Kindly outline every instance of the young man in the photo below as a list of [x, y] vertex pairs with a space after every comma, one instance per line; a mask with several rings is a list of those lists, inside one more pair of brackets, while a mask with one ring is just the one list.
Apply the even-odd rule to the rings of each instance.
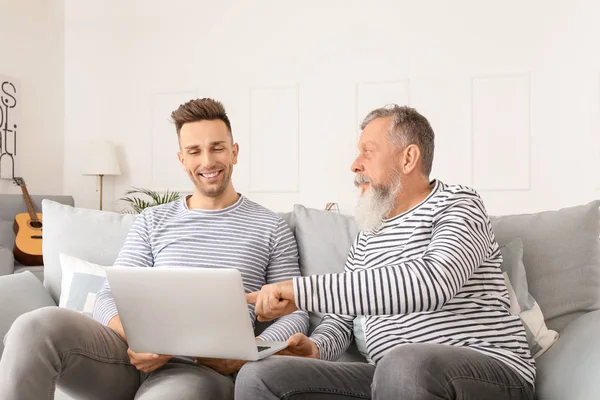
[[[473, 189], [429, 179], [434, 151], [434, 134], [426, 118], [411, 108], [394, 106], [375, 110], [366, 117], [358, 147], [361, 152], [351, 167], [356, 174], [355, 183], [361, 190], [356, 219], [362, 229], [350, 250], [344, 273], [303, 277], [264, 287], [260, 292], [248, 295], [248, 300], [255, 303], [259, 319], [269, 319], [301, 309], [328, 313], [309, 339], [302, 334], [293, 336], [283, 354], [300, 357], [274, 357], [248, 365], [237, 378], [236, 399], [280, 399], [283, 393], [294, 393], [294, 398], [329, 399], [356, 398], [423, 400], [442, 399], [534, 399], [535, 367], [520, 318], [509, 313], [510, 302], [500, 268], [502, 258], [482, 200]], [[333, 363], [348, 347], [353, 338], [369, 363]]]
[[[172, 113], [180, 145], [178, 156], [183, 168], [194, 185], [194, 193], [184, 199], [144, 210], [135, 221], [114, 265], [133, 267], [168, 267], [172, 266], [238, 268], [241, 272], [247, 292], [259, 290], [262, 285], [299, 277], [297, 245], [289, 227], [273, 213], [237, 193], [231, 181], [233, 167], [237, 162], [239, 148], [233, 141], [230, 122], [221, 103], [207, 98], [188, 102]], [[128, 349], [127, 340], [107, 282], [98, 294], [93, 319], [72, 311], [55, 307], [37, 310], [17, 318], [6, 337], [6, 347], [0, 363], [0, 397], [13, 400], [52, 399], [56, 385], [76, 398], [153, 400], [158, 399], [198, 400], [203, 399], [233, 399], [234, 384], [232, 374], [240, 369], [245, 362], [237, 360], [175, 358], [170, 355], [140, 354]], [[304, 311], [280, 318], [258, 337], [267, 340], [287, 340], [291, 335], [308, 330], [308, 316]], [[250, 307], [253, 321], [255, 315]]]

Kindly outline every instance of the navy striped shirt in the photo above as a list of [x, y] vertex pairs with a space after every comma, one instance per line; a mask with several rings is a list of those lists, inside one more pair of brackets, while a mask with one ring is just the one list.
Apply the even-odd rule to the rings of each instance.
[[[297, 244], [289, 226], [274, 213], [241, 195], [239, 200], [232, 206], [219, 210], [208, 210], [188, 209], [185, 199], [145, 209], [136, 219], [114, 264], [118, 266], [137, 267], [188, 267], [211, 268], [237, 268], [241, 273], [246, 293], [257, 291], [265, 284], [288, 280], [300, 275]], [[308, 331], [309, 320], [306, 312], [299, 311], [280, 318], [258, 336], [264, 340], [286, 341], [293, 334]], [[94, 319], [105, 325], [118, 313], [108, 282], [106, 280], [103, 289], [98, 293], [93, 314]], [[249, 305], [250, 319], [255, 323], [254, 305]]]
[[406, 212], [387, 220], [376, 231], [360, 232], [351, 248], [345, 267], [346, 273], [294, 278], [296, 302], [299, 309], [327, 313], [310, 338], [318, 345], [321, 359], [335, 360], [346, 350], [354, 336], [354, 319], [359, 318], [363, 327], [369, 361], [376, 363], [396, 346], [414, 343], [434, 343], [468, 347], [504, 362], [532, 385], [535, 379], [535, 364], [530, 352], [524, 328], [519, 316], [510, 315], [510, 301], [501, 270], [502, 257], [481, 198], [474, 190], [463, 186], [450, 186], [436, 180], [432, 193], [418, 205]]

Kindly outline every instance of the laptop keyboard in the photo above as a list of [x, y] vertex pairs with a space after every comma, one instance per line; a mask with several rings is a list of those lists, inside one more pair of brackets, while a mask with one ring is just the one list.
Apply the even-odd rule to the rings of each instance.
[[268, 349], [271, 347], [265, 346], [257, 346], [258, 352], [260, 352]]

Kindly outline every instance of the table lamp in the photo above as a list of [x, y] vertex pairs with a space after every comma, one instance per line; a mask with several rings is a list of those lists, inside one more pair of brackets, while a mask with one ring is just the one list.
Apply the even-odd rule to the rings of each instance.
[[92, 175], [100, 177], [100, 197], [99, 201], [100, 207], [99, 209], [102, 210], [103, 187], [103, 176], [108, 175], [120, 175], [121, 173], [115, 148], [111, 142], [102, 140], [103, 141], [94, 141], [89, 144], [87, 153], [85, 162], [83, 162], [83, 171], [82, 175]]

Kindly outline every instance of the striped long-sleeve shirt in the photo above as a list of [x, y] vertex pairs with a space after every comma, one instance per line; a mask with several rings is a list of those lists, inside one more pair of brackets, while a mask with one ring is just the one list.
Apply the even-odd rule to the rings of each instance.
[[[297, 244], [289, 226], [274, 213], [240, 195], [239, 200], [232, 206], [219, 210], [206, 210], [188, 209], [185, 199], [146, 209], [137, 217], [115, 262], [115, 266], [138, 267], [186, 267], [235, 268], [240, 270], [246, 293], [257, 291], [265, 284], [288, 280], [300, 275]], [[284, 341], [297, 332], [307, 333], [308, 328], [308, 316], [306, 312], [300, 311], [278, 319], [258, 336], [264, 340]], [[105, 325], [118, 313], [108, 282], [106, 280], [103, 289], [98, 293], [93, 314], [94, 319]], [[254, 325], [256, 319], [253, 305], [249, 305], [250, 317]]]
[[533, 385], [535, 378], [535, 364], [529, 349], [524, 328], [519, 316], [510, 315], [510, 301], [501, 270], [502, 257], [485, 208], [478, 194], [472, 189], [462, 186], [450, 186], [435, 180], [434, 188], [427, 198], [409, 211], [387, 220], [377, 230], [360, 232], [350, 250], [344, 273], [294, 278], [295, 299], [299, 309], [327, 313], [310, 338], [318, 345], [321, 359], [335, 360], [346, 350], [354, 337], [353, 328], [355, 318], [361, 318], [369, 361], [376, 363], [396, 346], [414, 343], [434, 343], [468, 347], [504, 362]]

